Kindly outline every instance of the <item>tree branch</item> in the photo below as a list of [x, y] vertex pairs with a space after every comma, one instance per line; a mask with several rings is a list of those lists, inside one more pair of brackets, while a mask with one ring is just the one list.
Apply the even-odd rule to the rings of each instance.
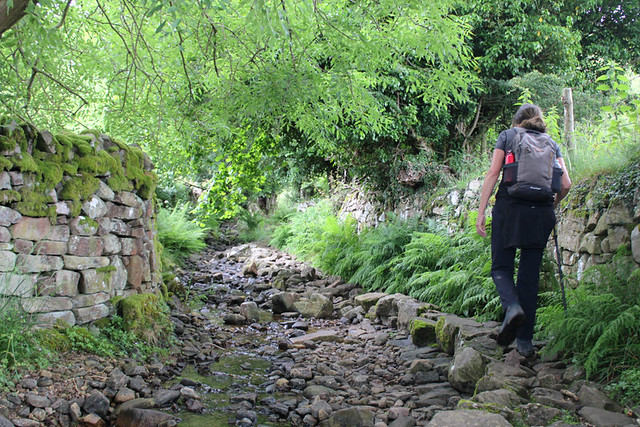
[[8, 7], [9, 0], [0, 0], [0, 36], [16, 24], [21, 19], [25, 16], [27, 7], [30, 1], [31, 0], [13, 0], [11, 8]]

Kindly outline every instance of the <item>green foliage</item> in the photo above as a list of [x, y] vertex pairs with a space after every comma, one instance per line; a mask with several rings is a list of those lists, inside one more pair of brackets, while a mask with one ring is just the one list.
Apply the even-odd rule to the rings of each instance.
[[632, 259], [626, 253], [618, 253], [611, 264], [592, 267], [586, 271], [577, 289], [567, 289], [568, 301], [568, 310], [565, 317], [557, 296], [547, 307], [540, 308], [538, 325], [539, 333], [550, 340], [545, 351], [553, 353], [559, 351], [573, 355], [576, 362], [584, 366], [589, 377], [610, 378], [627, 369], [637, 368], [640, 357], [640, 298], [638, 272]]
[[116, 304], [116, 309], [122, 320], [122, 330], [133, 334], [137, 339], [141, 340], [148, 345], [155, 346], [159, 344], [165, 346], [169, 344], [168, 340], [172, 333], [173, 327], [169, 317], [169, 309], [163, 299], [154, 294], [145, 293], [134, 295], [118, 300]]
[[20, 298], [4, 296], [0, 300], [0, 387], [10, 385], [12, 380], [12, 375], [17, 367], [40, 368], [45, 367], [48, 363], [48, 353], [44, 352], [36, 334], [32, 332], [35, 323], [31, 315], [25, 312], [20, 305]]
[[357, 234], [354, 220], [339, 221], [333, 213], [328, 203], [322, 202], [317, 205], [291, 217], [289, 221], [276, 228], [272, 244], [290, 251], [313, 263], [330, 274], [339, 274], [348, 281], [360, 284], [366, 289], [390, 292], [402, 292], [423, 301], [435, 304], [455, 313], [497, 319], [501, 309], [498, 296], [490, 276], [490, 249], [488, 240], [475, 235], [473, 214], [469, 219], [464, 232], [451, 235], [434, 223], [407, 222], [394, 219], [375, 228], [366, 229]]
[[636, 367], [635, 368], [623, 370], [615, 381], [607, 386], [607, 390], [612, 394], [614, 399], [630, 407], [636, 407], [640, 402], [640, 368]]
[[171, 210], [159, 208], [157, 224], [158, 228], [158, 239], [163, 247], [163, 265], [168, 266], [174, 263], [179, 263], [191, 253], [196, 252], [205, 248], [207, 244], [203, 241], [207, 234], [208, 230], [199, 226], [188, 218], [189, 205], [177, 205]]

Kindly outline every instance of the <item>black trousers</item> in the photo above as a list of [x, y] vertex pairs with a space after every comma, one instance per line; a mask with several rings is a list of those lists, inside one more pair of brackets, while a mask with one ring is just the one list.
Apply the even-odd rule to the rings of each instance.
[[[555, 216], [552, 206], [531, 206], [519, 205], [515, 207], [509, 197], [496, 199], [496, 203], [492, 211], [492, 226], [491, 237], [492, 259], [491, 275], [499, 295], [503, 309], [512, 304], [519, 303], [522, 307], [526, 316], [526, 321], [517, 331], [516, 337], [523, 340], [531, 340], [533, 336], [538, 294], [540, 269], [544, 247], [520, 247], [520, 260], [516, 281], [514, 278], [516, 247], [505, 247], [505, 241], [513, 241], [512, 236], [506, 233], [516, 233], [520, 235], [526, 235], [528, 226], [530, 234], [534, 229], [546, 235], [531, 236], [537, 241], [546, 241], [555, 222]], [[523, 223], [513, 219], [524, 217], [513, 211], [520, 209], [534, 209], [536, 214], [526, 213], [527, 220]], [[537, 222], [527, 225], [527, 221]], [[525, 243], [523, 246], [530, 246]]]

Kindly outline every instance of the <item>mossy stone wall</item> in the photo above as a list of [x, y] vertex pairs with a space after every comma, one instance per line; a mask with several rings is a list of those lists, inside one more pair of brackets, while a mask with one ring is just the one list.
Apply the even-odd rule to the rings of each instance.
[[71, 325], [90, 322], [110, 315], [113, 309], [109, 301], [114, 297], [143, 293], [159, 293], [160, 281], [158, 254], [155, 245], [156, 229], [153, 196], [157, 179], [150, 159], [140, 148], [128, 145], [95, 131], [87, 131], [78, 135], [69, 133], [54, 134], [6, 120], [0, 120], [0, 235], [0, 294], [21, 298], [23, 307], [43, 322], [62, 320]]

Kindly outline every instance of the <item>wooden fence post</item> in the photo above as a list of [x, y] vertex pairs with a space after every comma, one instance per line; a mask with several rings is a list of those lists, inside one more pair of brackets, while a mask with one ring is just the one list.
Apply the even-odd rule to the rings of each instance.
[[573, 154], [575, 148], [574, 143], [574, 114], [572, 92], [572, 88], [565, 88], [563, 91], [562, 100], [564, 108], [564, 141], [567, 148], [569, 152], [569, 154]]

